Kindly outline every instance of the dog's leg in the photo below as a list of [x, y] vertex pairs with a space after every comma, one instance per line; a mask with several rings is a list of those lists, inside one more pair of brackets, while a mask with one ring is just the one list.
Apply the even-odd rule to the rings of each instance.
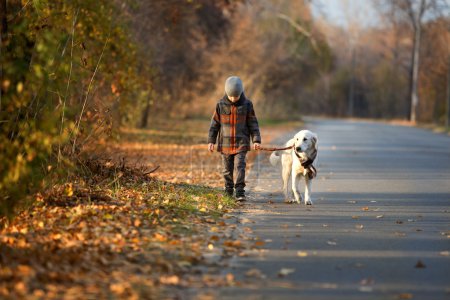
[[288, 187], [289, 181], [289, 179], [291, 171], [289, 167], [283, 163], [282, 173], [283, 185], [283, 191], [285, 199], [285, 202], [289, 202], [290, 200], [289, 185]]
[[311, 198], [312, 188], [312, 178], [311, 180], [307, 174], [305, 177], [305, 204], [308, 205], [312, 205], [313, 203]]
[[301, 203], [302, 197], [300, 192], [299, 190], [300, 176], [302, 175], [295, 172], [292, 172], [292, 190], [295, 198], [295, 202], [300, 203]]

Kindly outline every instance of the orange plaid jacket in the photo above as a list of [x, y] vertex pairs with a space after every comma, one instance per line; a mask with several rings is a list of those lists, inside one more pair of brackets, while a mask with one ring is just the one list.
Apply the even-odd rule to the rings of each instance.
[[250, 137], [253, 143], [261, 143], [261, 139], [258, 122], [254, 110], [252, 102], [242, 94], [240, 98], [237, 102], [233, 103], [229, 101], [226, 95], [217, 103], [215, 111], [212, 117], [211, 122], [208, 139], [208, 143], [218, 143], [217, 150], [218, 151], [224, 154], [235, 154], [241, 152], [250, 150]]

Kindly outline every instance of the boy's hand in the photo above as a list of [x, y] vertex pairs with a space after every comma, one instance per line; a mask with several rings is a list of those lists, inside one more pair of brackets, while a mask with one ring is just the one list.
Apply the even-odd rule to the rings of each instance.
[[213, 152], [214, 150], [214, 144], [213, 143], [209, 143], [208, 146], [208, 151]]
[[253, 146], [254, 150], [259, 150], [261, 146], [260, 143], [254, 143]]

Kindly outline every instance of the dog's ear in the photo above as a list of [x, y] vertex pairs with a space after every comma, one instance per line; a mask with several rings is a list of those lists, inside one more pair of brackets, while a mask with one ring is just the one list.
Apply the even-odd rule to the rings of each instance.
[[318, 140], [317, 135], [313, 135], [312, 140], [312, 141], [314, 148], [316, 148], [317, 150], [317, 146]]

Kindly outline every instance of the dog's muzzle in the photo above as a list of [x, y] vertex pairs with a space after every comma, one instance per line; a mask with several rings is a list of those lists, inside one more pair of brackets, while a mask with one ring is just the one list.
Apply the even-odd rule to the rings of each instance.
[[295, 151], [299, 153], [303, 151], [302, 150], [301, 147], [297, 147], [296, 146]]

